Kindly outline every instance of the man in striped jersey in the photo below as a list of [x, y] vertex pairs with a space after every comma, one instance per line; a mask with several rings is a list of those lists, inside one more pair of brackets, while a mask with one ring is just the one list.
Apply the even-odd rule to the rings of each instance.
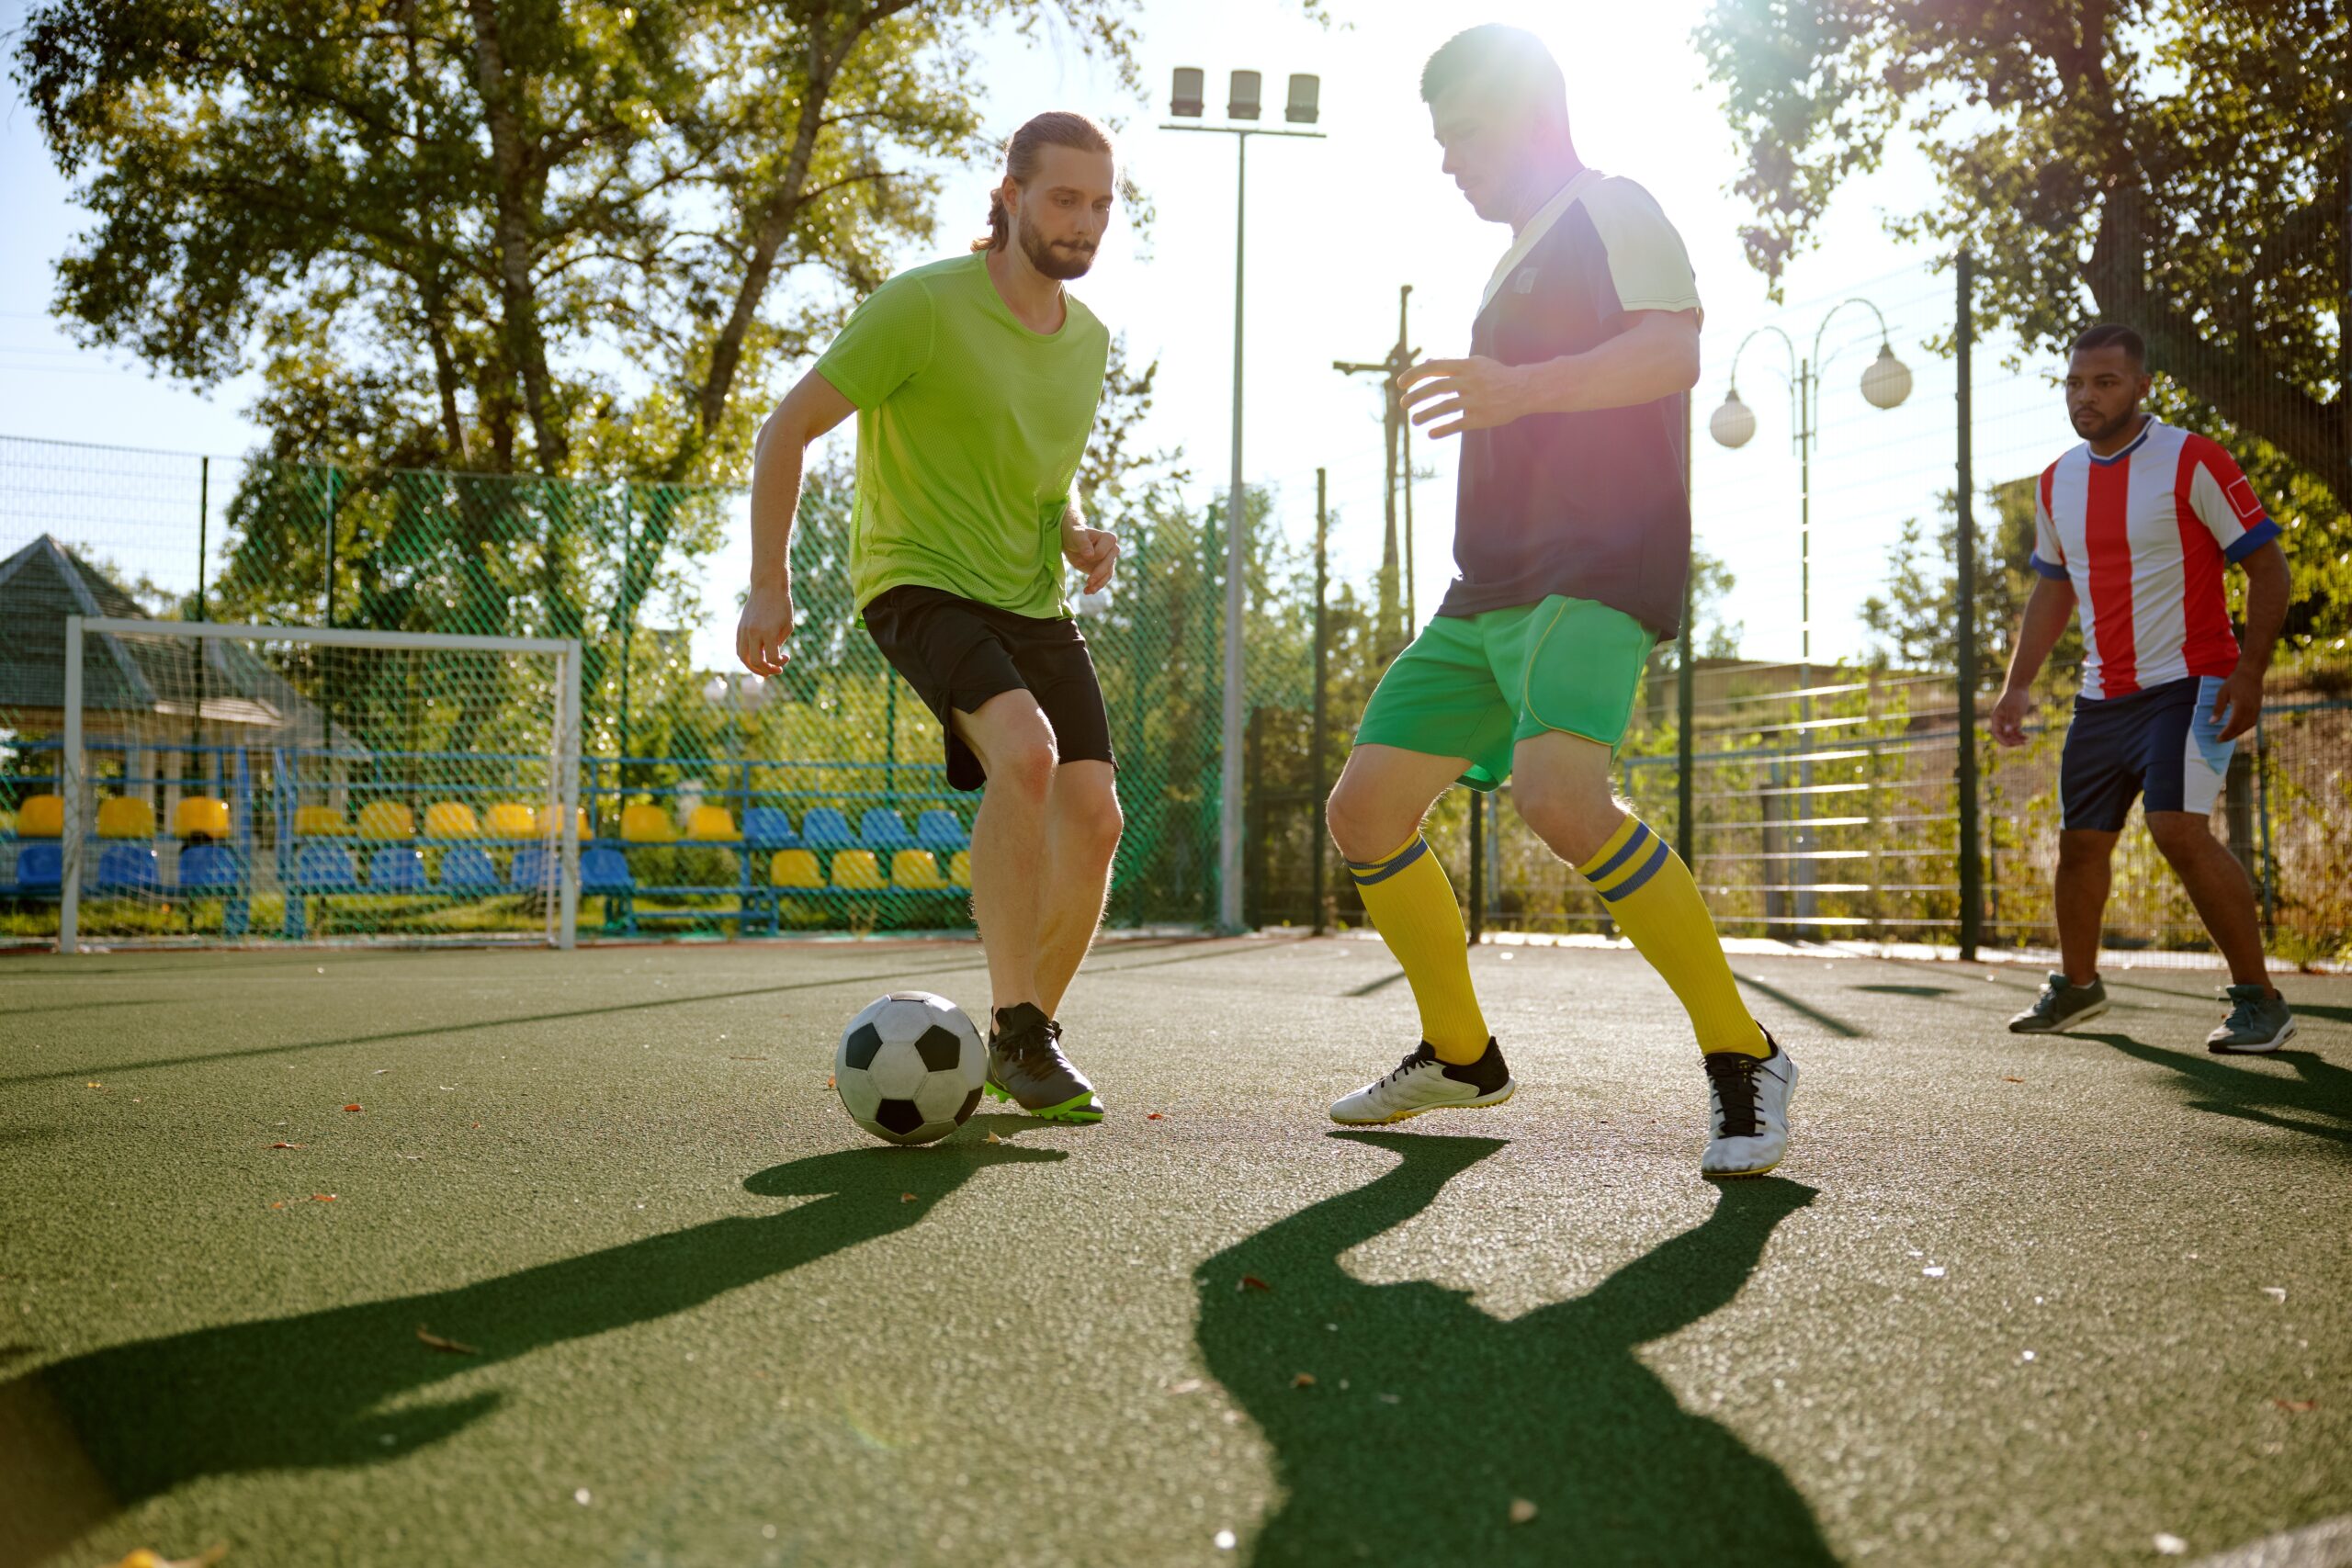
[[[2075, 341], [2065, 386], [2071, 418], [2085, 441], [2045, 469], [2039, 481], [2033, 566], [2039, 577], [2024, 612], [2004, 691], [1992, 716], [1993, 736], [2005, 747], [2023, 745], [2032, 682], [2079, 603], [2086, 659], [2060, 771], [2063, 821], [2055, 899], [2064, 972], [2052, 972], [2035, 1005], [2009, 1021], [2018, 1033], [2054, 1032], [2088, 1021], [2109, 1006], [2097, 965], [2113, 849], [2134, 798], [2142, 798], [2150, 833], [2177, 874], [2231, 970], [2230, 1015], [2206, 1042], [2213, 1053], [2274, 1052], [2296, 1032], [2293, 1018], [2268, 979], [2254, 890], [2242, 866], [2208, 828], [2237, 739], [2256, 726], [2267, 667], [2290, 602], [2290, 578], [2272, 522], [2234, 461], [2219, 445], [2141, 412], [2150, 383], [2142, 338], [2127, 326], [2094, 325]], [[2232, 562], [2246, 572], [2244, 648], [2233, 632], [2222, 578]]]

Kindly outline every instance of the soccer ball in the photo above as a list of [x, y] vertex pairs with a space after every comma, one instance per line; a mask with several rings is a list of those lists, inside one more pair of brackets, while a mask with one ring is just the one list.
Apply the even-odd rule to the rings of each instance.
[[860, 1127], [879, 1138], [899, 1145], [921, 1145], [944, 1137], [967, 1120], [978, 1101], [987, 1068], [987, 1049], [966, 1014], [950, 1000], [924, 991], [889, 993], [866, 1007], [845, 1027], [835, 1058], [834, 1081], [844, 1108]]

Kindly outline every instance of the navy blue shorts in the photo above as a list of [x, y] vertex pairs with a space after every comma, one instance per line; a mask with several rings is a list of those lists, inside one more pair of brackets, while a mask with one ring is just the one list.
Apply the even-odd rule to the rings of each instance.
[[2064, 828], [2120, 832], [2135, 798], [2144, 797], [2144, 810], [2210, 815], [2222, 786], [2236, 743], [2221, 741], [2211, 712], [2222, 681], [2211, 676], [2184, 678], [2118, 698], [2078, 701], [2064, 745], [2060, 781]]

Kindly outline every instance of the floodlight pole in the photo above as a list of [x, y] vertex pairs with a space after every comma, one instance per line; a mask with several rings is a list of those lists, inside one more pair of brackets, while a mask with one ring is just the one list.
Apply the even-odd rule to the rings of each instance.
[[1238, 139], [1236, 261], [1231, 446], [1227, 527], [1218, 923], [1227, 932], [1243, 930], [1242, 870], [1243, 806], [1243, 641], [1246, 514], [1243, 468], [1244, 433], [1244, 284], [1246, 273], [1246, 149], [1251, 135], [1324, 140], [1320, 132], [1263, 130], [1256, 127], [1163, 124], [1161, 130], [1232, 135]]

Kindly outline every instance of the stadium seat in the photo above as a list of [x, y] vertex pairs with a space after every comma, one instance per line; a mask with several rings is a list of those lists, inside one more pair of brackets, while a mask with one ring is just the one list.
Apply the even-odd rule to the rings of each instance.
[[63, 803], [62, 797], [53, 794], [41, 794], [26, 797], [17, 810], [16, 833], [21, 839], [58, 839], [63, 834]]
[[769, 879], [771, 886], [790, 889], [819, 889], [826, 886], [816, 855], [806, 849], [785, 849], [778, 852], [772, 857], [769, 867]]
[[358, 888], [358, 879], [355, 863], [349, 852], [340, 844], [311, 841], [299, 845], [293, 886], [301, 891], [349, 891]]
[[847, 850], [835, 854], [831, 866], [831, 884], [834, 887], [865, 890], [882, 890], [885, 886], [877, 860], [873, 852], [865, 850]]
[[920, 814], [915, 831], [916, 843], [937, 853], [951, 854], [969, 847], [969, 835], [956, 813], [944, 809], [928, 809]]
[[54, 894], [62, 890], [62, 844], [51, 841], [36, 841], [25, 844], [19, 851], [17, 864], [17, 887], [19, 892], [29, 895]]
[[856, 846], [857, 841], [844, 815], [838, 809], [828, 807], [814, 807], [806, 814], [801, 828], [801, 842], [811, 849], [849, 849]]
[[948, 873], [948, 881], [953, 886], [967, 888], [971, 886], [971, 863], [969, 850], [955, 852], [950, 863]]
[[159, 892], [160, 885], [155, 851], [144, 845], [127, 842], [107, 843], [101, 852], [93, 886], [94, 891], [103, 894], [136, 894]]
[[415, 836], [415, 822], [413, 813], [408, 805], [401, 801], [380, 800], [370, 802], [362, 807], [357, 817], [357, 836], [370, 840], [396, 840], [411, 839]]
[[421, 853], [415, 849], [401, 845], [386, 845], [377, 850], [370, 860], [368, 879], [370, 891], [381, 893], [422, 893], [428, 889]]
[[667, 843], [677, 839], [676, 829], [668, 814], [658, 805], [639, 803], [624, 807], [621, 822], [621, 837], [624, 841], [633, 843]]
[[529, 805], [517, 802], [499, 802], [489, 807], [485, 822], [485, 831], [493, 839], [514, 840], [537, 838], [539, 832], [537, 808]]
[[898, 851], [892, 859], [890, 879], [893, 886], [908, 890], [945, 890], [953, 886], [942, 877], [937, 862], [928, 850], [910, 848]]
[[700, 842], [735, 842], [739, 838], [732, 814], [727, 807], [712, 805], [695, 807], [689, 818], [685, 836], [690, 840]]
[[424, 837], [435, 840], [468, 839], [481, 836], [481, 828], [472, 806], [462, 801], [437, 801], [426, 806], [424, 819]]
[[444, 891], [496, 891], [501, 885], [496, 868], [486, 851], [471, 845], [462, 845], [444, 854], [439, 869], [439, 885]]
[[622, 851], [610, 847], [596, 847], [584, 850], [580, 857], [582, 891], [591, 895], [628, 892], [635, 887], [634, 880]]
[[554, 885], [553, 863], [548, 850], [544, 846], [533, 844], [523, 847], [514, 853], [507, 884], [514, 891], [534, 891]]
[[185, 893], [228, 893], [236, 891], [243, 883], [243, 868], [235, 850], [228, 843], [213, 842], [188, 846], [180, 853], [176, 874], [179, 889]]
[[158, 831], [153, 807], [144, 799], [116, 796], [99, 800], [96, 817], [96, 832], [99, 837], [111, 840], [152, 840]]
[[344, 835], [350, 832], [350, 826], [337, 808], [324, 806], [303, 806], [296, 807], [294, 826], [295, 836], [301, 838], [325, 837]]
[[860, 841], [862, 846], [881, 854], [888, 854], [916, 846], [916, 840], [894, 809], [876, 807], [866, 810], [861, 821]]
[[742, 835], [747, 845], [755, 850], [798, 848], [800, 840], [794, 829], [787, 815], [783, 809], [768, 807], [752, 807], [746, 811]]
[[232, 831], [229, 802], [216, 797], [187, 796], [178, 802], [173, 816], [173, 835], [184, 840], [201, 835], [216, 840], [227, 839]]

